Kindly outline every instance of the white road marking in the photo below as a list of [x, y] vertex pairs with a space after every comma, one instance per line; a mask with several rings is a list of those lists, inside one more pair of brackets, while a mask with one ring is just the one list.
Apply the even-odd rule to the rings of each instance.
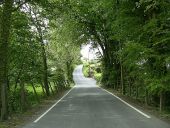
[[152, 118], [150, 116], [144, 113], [138, 109], [128, 103], [120, 98], [114, 94], [100, 87], [98, 87], [110, 94], [118, 99], [122, 102], [136, 111], [144, 116], [149, 119], [150, 118]]
[[47, 110], [40, 116], [33, 122], [36, 123], [43, 117], [52, 109], [63, 99], [73, 90], [75, 86], [71, 89], [60, 99]]

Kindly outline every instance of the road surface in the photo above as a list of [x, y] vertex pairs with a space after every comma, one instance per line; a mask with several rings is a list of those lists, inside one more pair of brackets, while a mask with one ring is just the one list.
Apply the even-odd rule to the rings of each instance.
[[82, 73], [82, 66], [78, 66], [73, 73], [76, 86], [70, 91], [60, 100], [50, 108], [46, 112], [41, 115], [33, 122], [23, 127], [24, 128], [170, 128], [169, 124], [162, 121], [153, 116], [144, 113], [118, 98], [114, 96], [102, 89], [96, 86], [95, 80], [84, 77]]

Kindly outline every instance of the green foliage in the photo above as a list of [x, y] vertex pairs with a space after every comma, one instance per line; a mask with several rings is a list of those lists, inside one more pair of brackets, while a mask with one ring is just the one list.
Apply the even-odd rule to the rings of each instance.
[[89, 74], [89, 63], [85, 62], [83, 64], [83, 73], [85, 77], [93, 77], [97, 82], [99, 85], [101, 82], [102, 75], [101, 70], [99, 66], [98, 65], [97, 67], [98, 63], [90, 64], [90, 66], [91, 76], [89, 76], [90, 72]]
[[97, 82], [99, 85], [101, 83], [102, 73], [99, 73], [95, 72], [94, 74], [94, 78]]
[[[73, 81], [72, 77], [72, 73], [74, 69], [75, 64], [79, 62], [80, 57], [79, 53], [80, 47], [80, 43], [83, 39], [82, 38], [78, 40], [77, 39], [80, 35], [75, 23], [68, 20], [69, 18], [65, 16], [60, 14], [61, 8], [59, 1], [44, 0], [39, 1], [32, 1], [32, 0], [22, 5], [18, 6], [18, 3], [9, 3], [15, 8], [5, 8], [2, 6], [0, 6], [0, 16], [2, 17], [2, 10], [4, 10], [4, 15], [6, 12], [7, 17], [3, 15], [3, 21], [0, 17], [0, 55], [2, 59], [0, 59], [0, 63], [5, 64], [5, 67], [2, 65], [3, 70], [1, 70], [0, 75], [3, 80], [0, 81], [0, 95], [3, 93], [5, 95], [2, 97], [0, 96], [0, 110], [1, 108], [0, 114], [4, 113], [2, 118], [5, 119], [8, 115], [8, 110], [11, 114], [14, 112], [19, 112], [24, 111], [33, 106], [39, 103], [39, 98], [41, 99], [45, 95], [44, 89], [46, 90], [46, 94], [49, 88], [48, 84], [49, 82], [52, 89], [55, 87], [61, 89], [69, 86]], [[1, 86], [3, 87], [4, 83], [1, 82], [5, 82], [6, 86], [6, 92], [1, 91]], [[2, 107], [2, 102], [5, 106], [5, 102], [8, 102], [8, 106]], [[10, 6], [8, 2], [3, 6]], [[1, 40], [1, 36], [5, 40], [3, 41]], [[3, 23], [4, 18], [7, 22], [4, 22]], [[1, 46], [5, 46], [3, 50]], [[56, 12], [53, 14], [50, 12]], [[4, 60], [5, 63], [1, 62]], [[3, 25], [3, 30], [1, 29]], [[9, 105], [9, 110], [7, 108]], [[62, 19], [62, 22], [59, 20]], [[7, 86], [9, 87], [7, 90]]]
[[[48, 84], [54, 82], [55, 86], [62, 88], [68, 86], [73, 82], [72, 73], [76, 64], [80, 63], [80, 50], [81, 44], [91, 42], [93, 48], [100, 48], [102, 51], [99, 57], [100, 66], [92, 65], [90, 66], [93, 71], [89, 73], [89, 64], [84, 64], [84, 72], [86, 76], [92, 73], [97, 81], [109, 87], [113, 87], [117, 90], [121, 90], [123, 94], [135, 95], [136, 99], [139, 97], [147, 98], [147, 91], [151, 100], [162, 94], [169, 96], [170, 90], [170, 34], [170, 4], [168, 0], [115, 0], [111, 1], [101, 0], [70, 0], [31, 0], [19, 8], [15, 8], [20, 3], [13, 3], [7, 0], [0, 8], [0, 74], [1, 78], [0, 83], [1, 98], [0, 103], [1, 114], [5, 119], [8, 110], [4, 106], [8, 99], [11, 111], [17, 111], [21, 110], [23, 100], [20, 96], [25, 89], [25, 98], [32, 102], [27, 103], [34, 104], [36, 92], [30, 91], [29, 86], [32, 83], [39, 96], [38, 87], [35, 85], [41, 85], [49, 89]], [[8, 85], [9, 89], [7, 87], [2, 85]], [[43, 83], [45, 77], [46, 82]], [[6, 94], [9, 97], [7, 100]]]
[[87, 63], [83, 63], [83, 73], [85, 77], [89, 77], [89, 64]]
[[107, 87], [113, 87], [115, 83], [115, 78], [116, 80], [115, 75], [116, 77], [115, 73], [116, 73], [113, 69], [112, 71], [108, 69], [109, 70], [103, 70], [102, 74], [101, 83], [103, 85]]
[[[9, 96], [9, 100], [10, 98], [8, 105], [9, 103], [9, 110], [12, 114], [13, 112], [18, 113], [23, 112], [23, 108], [21, 107], [23, 107], [21, 103], [21, 97], [20, 92], [21, 94], [21, 88], [16, 88], [18, 89], [13, 90], [15, 89], [11, 89]], [[33, 91], [33, 90], [31, 86], [27, 86], [25, 90], [25, 93], [27, 97], [26, 101], [28, 106], [26, 107], [28, 108], [32, 106], [38, 105], [39, 102], [37, 100]], [[38, 96], [38, 97], [42, 99], [43, 97], [42, 92], [42, 88], [37, 86], [36, 87], [37, 92]]]
[[144, 91], [149, 91], [150, 97], [158, 95], [164, 92], [169, 93], [169, 65], [170, 45], [169, 41], [170, 27], [169, 16], [170, 4], [168, 1], [156, 0], [145, 0], [109, 1], [100, 0], [98, 1], [90, 1], [80, 0], [79, 2], [75, 1], [68, 2], [70, 13], [67, 14], [74, 20], [77, 25], [81, 26], [79, 31], [87, 38], [92, 42], [93, 47], [101, 47], [103, 54], [101, 55], [102, 67], [102, 74], [101, 83], [109, 87], [113, 87], [118, 90], [120, 89], [124, 93], [128, 92], [130, 96], [134, 92], [136, 98], [142, 95], [148, 96]]

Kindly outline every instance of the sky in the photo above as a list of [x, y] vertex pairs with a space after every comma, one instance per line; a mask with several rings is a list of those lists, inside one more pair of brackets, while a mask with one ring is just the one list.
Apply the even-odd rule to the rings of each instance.
[[98, 57], [94, 54], [99, 50], [95, 49], [95, 50], [90, 48], [91, 46], [91, 44], [86, 44], [88, 45], [83, 45], [81, 50], [82, 60], [83, 58], [92, 60], [97, 58]]

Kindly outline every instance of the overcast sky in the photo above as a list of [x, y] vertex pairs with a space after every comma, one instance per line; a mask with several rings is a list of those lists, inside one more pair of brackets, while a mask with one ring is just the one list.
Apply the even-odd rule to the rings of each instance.
[[96, 58], [96, 57], [95, 53], [98, 51], [95, 49], [96, 50], [90, 49], [91, 45], [89, 44], [82, 46], [81, 53], [83, 58], [89, 59], [88, 58], [91, 60]]

